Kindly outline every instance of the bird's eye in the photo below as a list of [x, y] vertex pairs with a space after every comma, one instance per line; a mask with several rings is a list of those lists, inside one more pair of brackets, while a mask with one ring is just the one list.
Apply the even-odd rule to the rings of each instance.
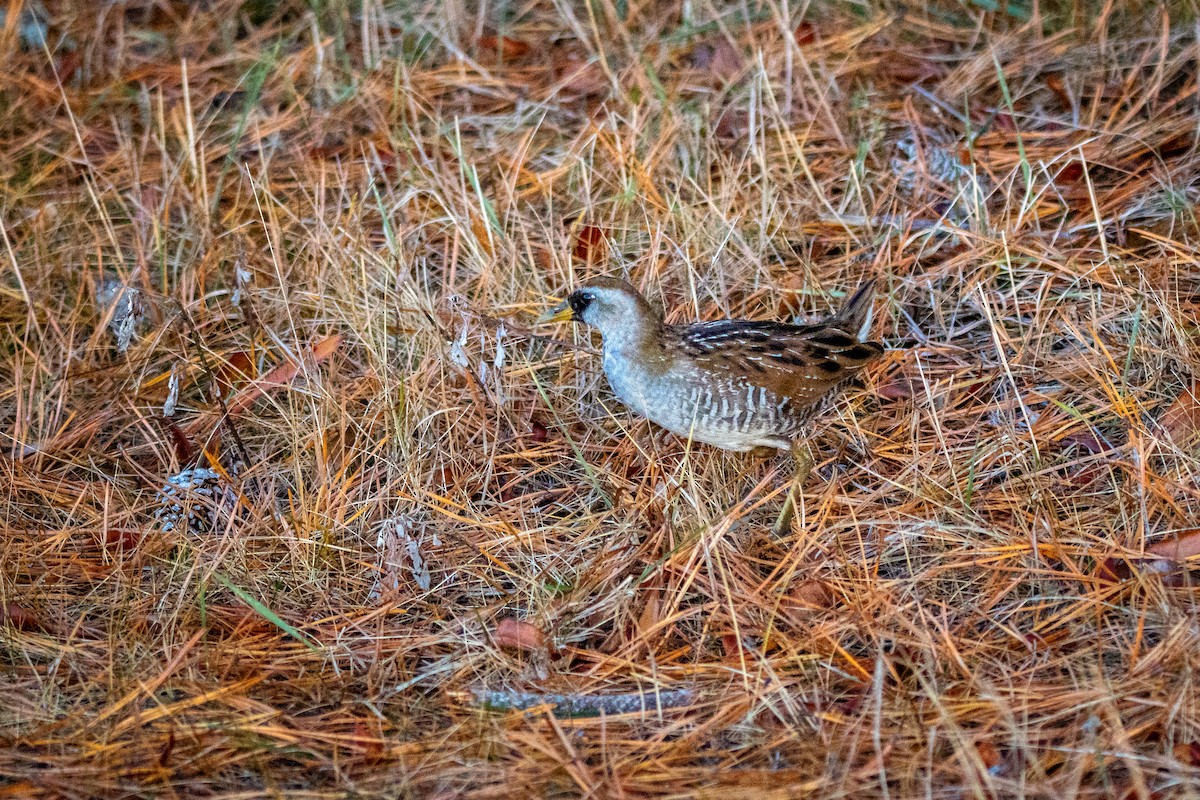
[[582, 314], [585, 308], [589, 306], [594, 299], [594, 294], [589, 292], [577, 291], [571, 295], [568, 302], [576, 317]]

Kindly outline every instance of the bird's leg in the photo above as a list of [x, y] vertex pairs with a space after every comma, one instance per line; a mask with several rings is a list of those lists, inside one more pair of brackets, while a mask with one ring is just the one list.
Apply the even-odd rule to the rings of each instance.
[[791, 450], [795, 467], [794, 476], [782, 509], [773, 528], [775, 535], [781, 536], [787, 532], [790, 528], [799, 494], [814, 465], [814, 458], [811, 450], [805, 440], [799, 439], [794, 441]]

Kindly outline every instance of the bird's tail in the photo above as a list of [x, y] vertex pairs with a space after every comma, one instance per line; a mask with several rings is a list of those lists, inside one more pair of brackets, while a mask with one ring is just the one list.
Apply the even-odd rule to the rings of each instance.
[[848, 300], [841, 310], [834, 315], [833, 321], [846, 332], [851, 334], [861, 341], [865, 340], [870, 330], [873, 319], [876, 280], [872, 277], [862, 282]]

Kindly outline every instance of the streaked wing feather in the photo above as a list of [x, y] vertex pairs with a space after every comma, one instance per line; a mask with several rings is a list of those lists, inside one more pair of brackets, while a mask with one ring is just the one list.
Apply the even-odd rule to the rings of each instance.
[[825, 323], [797, 326], [780, 323], [733, 320], [697, 323], [677, 329], [679, 346], [699, 367], [716, 372], [734, 372], [743, 376], [752, 383], [803, 402], [815, 400], [865, 367], [884, 351], [878, 342], [861, 342], [851, 333]]

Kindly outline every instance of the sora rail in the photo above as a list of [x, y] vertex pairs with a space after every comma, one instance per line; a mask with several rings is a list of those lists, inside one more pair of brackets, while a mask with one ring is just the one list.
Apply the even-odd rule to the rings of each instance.
[[[881, 343], [866, 340], [874, 297], [874, 280], [864, 281], [839, 312], [812, 324], [798, 325], [732, 319], [670, 326], [629, 282], [604, 276], [587, 282], [538, 319], [539, 324], [568, 320], [579, 321], [597, 329], [603, 338], [603, 369], [614, 392], [627, 407], [674, 433], [728, 450], [791, 449], [797, 458], [797, 477], [792, 491], [806, 478], [812, 462], [803, 441], [810, 420], [837, 388], [885, 352]], [[790, 522], [792, 494], [776, 527], [785, 527]]]

